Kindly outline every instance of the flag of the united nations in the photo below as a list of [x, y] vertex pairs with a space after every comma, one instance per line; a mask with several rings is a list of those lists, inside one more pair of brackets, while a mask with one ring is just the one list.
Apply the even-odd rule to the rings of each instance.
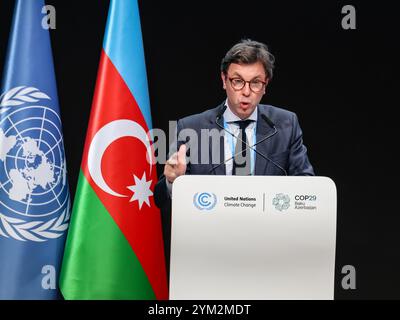
[[58, 276], [70, 214], [70, 202], [68, 185], [66, 175], [66, 165], [61, 124], [49, 33], [42, 23], [44, 16], [42, 12], [44, 0], [17, 0], [14, 15], [0, 96], [0, 299], [51, 299], [58, 298]]

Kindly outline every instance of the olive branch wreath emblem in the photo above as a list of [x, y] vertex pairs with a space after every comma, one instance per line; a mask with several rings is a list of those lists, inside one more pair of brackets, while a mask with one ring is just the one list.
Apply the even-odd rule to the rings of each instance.
[[[52, 239], [59, 238], [69, 226], [70, 214], [70, 206], [68, 201], [68, 205], [61, 215], [48, 221], [26, 221], [22, 219], [9, 217], [1, 213], [0, 214], [0, 236], [21, 241], [28, 241], [43, 242]], [[11, 89], [2, 95], [0, 97], [0, 114], [7, 112], [10, 108], [28, 103], [34, 103], [40, 101], [40, 99], [45, 99], [52, 100], [49, 96], [34, 87], [20, 86]]]

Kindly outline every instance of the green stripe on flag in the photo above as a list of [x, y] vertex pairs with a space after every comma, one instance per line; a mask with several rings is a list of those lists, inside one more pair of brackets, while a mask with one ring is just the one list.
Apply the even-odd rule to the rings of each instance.
[[125, 237], [115, 222], [101, 202], [81, 171], [79, 178], [65, 250], [60, 279], [60, 289], [65, 299], [155, 299], [155, 294], [139, 261]]

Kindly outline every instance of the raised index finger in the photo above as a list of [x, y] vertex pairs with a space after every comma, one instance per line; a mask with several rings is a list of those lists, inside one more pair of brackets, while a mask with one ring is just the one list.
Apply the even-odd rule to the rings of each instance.
[[187, 148], [185, 144], [182, 144], [179, 149], [178, 154], [178, 159], [177, 159], [179, 164], [186, 164], [186, 154]]

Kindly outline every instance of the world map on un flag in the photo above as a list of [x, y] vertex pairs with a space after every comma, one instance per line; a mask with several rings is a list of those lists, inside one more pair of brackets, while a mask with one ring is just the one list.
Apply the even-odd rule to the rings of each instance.
[[22, 156], [24, 164], [21, 168], [16, 167], [8, 170], [8, 175], [10, 179], [11, 188], [8, 190], [10, 199], [15, 200], [31, 202], [33, 200], [29, 197], [39, 186], [44, 190], [46, 190], [60, 178], [60, 172], [55, 173], [53, 163], [49, 160], [44, 152], [39, 149], [39, 143], [29, 137], [20, 139], [12, 135], [7, 137], [0, 127], [0, 145], [2, 145], [0, 152], [0, 161], [5, 161], [9, 151], [20, 146], [22, 152]]
[[66, 172], [66, 164], [61, 127], [61, 120], [57, 112], [49, 107], [31, 103], [51, 98], [32, 87], [17, 87], [2, 96], [0, 112], [1, 117], [0, 124], [0, 236], [11, 237], [18, 240], [44, 241], [61, 236], [68, 226], [69, 215], [69, 193]]

